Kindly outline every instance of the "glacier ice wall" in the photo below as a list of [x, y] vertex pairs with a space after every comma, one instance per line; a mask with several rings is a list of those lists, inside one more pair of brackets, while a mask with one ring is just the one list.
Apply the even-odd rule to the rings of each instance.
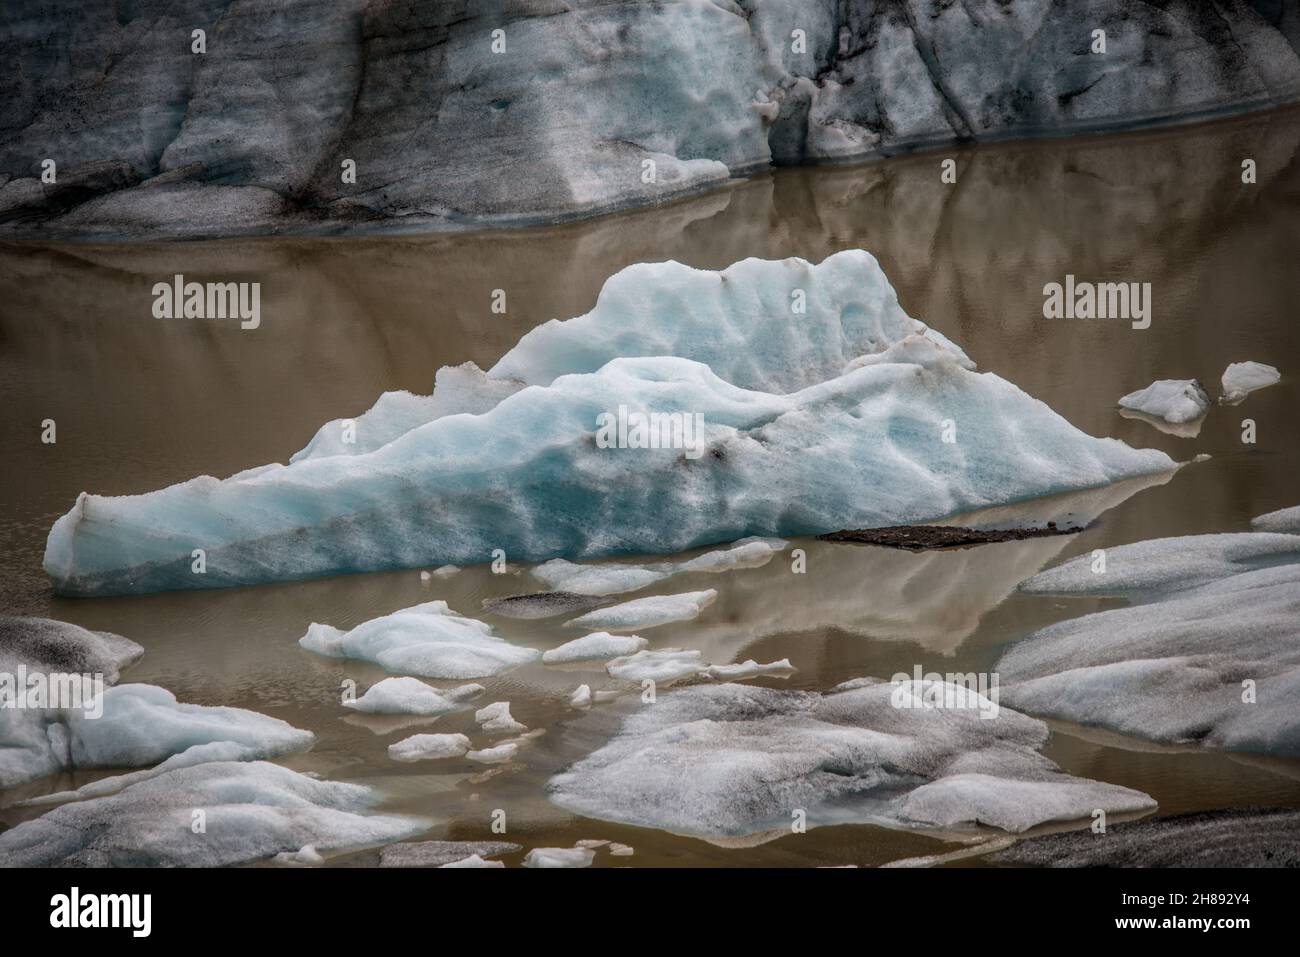
[[[890, 0], [693, 0], [614, 4], [593, 0], [463, 0], [415, 5], [372, 0], [286, 0], [271, 7], [240, 0], [146, 0], [114, 5], [12, 0], [0, 10], [0, 60], [13, 66], [0, 81], [5, 110], [0, 141], [0, 221], [11, 229], [80, 235], [207, 235], [396, 224], [425, 228], [546, 221], [652, 202], [713, 185], [770, 163], [843, 160], [971, 140], [1126, 127], [1240, 111], [1294, 101], [1300, 93], [1300, 17], [1294, 3], [1090, 0]], [[40, 162], [55, 157], [61, 171], [57, 185], [39, 181]], [[190, 53], [191, 30], [206, 30], [207, 53]], [[357, 163], [356, 183], [342, 182], [343, 160]], [[1093, 30], [1106, 31], [1106, 53], [1092, 51]]]
[[[514, 562], [667, 553], [753, 535], [782, 536], [932, 520], [951, 514], [1166, 471], [1175, 465], [1165, 454], [1083, 434], [1046, 406], [995, 375], [977, 373], [959, 348], [904, 314], [878, 263], [864, 251], [845, 251], [814, 267], [801, 260], [747, 261], [715, 274], [672, 263], [627, 269], [591, 315], [538, 328], [481, 378], [527, 382], [485, 411], [388, 422], [382, 401], [367, 415], [386, 442], [337, 455], [319, 438], [289, 465], [267, 465], [221, 480], [206, 475], [143, 496], [82, 496], [50, 531], [44, 565], [59, 592], [86, 595], [234, 585], [347, 572], [489, 561], [498, 548]], [[597, 424], [622, 406], [645, 413], [680, 414], [702, 422], [695, 449], [601, 447]], [[809, 289], [806, 313], [791, 312], [792, 292]], [[687, 308], [701, 289], [704, 307]], [[477, 402], [490, 393], [469, 384]]]

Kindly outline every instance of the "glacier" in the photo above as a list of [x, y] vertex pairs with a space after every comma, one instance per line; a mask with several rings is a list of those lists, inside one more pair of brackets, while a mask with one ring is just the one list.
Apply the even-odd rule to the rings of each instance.
[[[141, 496], [82, 495], [50, 531], [43, 565], [61, 595], [103, 595], [238, 585], [360, 571], [484, 563], [499, 549], [515, 562], [669, 553], [754, 536], [779, 537], [938, 520], [947, 515], [1171, 471], [1176, 464], [1165, 454], [1083, 434], [1045, 405], [994, 374], [978, 372], [958, 346], [905, 313], [877, 261], [868, 252], [848, 249], [821, 262], [745, 260], [719, 272], [698, 270], [673, 262], [632, 265], [608, 280], [590, 314], [529, 331], [492, 369], [443, 374], [421, 415], [388, 416], [391, 393], [355, 425], [358, 441], [342, 451], [320, 434], [289, 465], [269, 464], [220, 480], [206, 475]], [[690, 459], [679, 448], [601, 448], [593, 438], [599, 417], [623, 406], [665, 415], [703, 415], [705, 455]], [[509, 385], [504, 399], [487, 383]]]

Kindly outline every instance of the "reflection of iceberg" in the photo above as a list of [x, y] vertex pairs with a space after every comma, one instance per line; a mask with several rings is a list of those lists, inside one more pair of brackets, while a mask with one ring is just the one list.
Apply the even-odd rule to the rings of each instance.
[[[353, 571], [487, 561], [496, 548], [524, 561], [673, 552], [750, 535], [794, 535], [917, 521], [1168, 470], [1174, 464], [1164, 454], [1082, 434], [1045, 405], [993, 374], [976, 374], [962, 351], [905, 314], [873, 257], [851, 250], [822, 262], [747, 260], [717, 274], [670, 263], [632, 267], [610, 280], [591, 314], [533, 330], [487, 374], [465, 371], [459, 395], [434, 394], [441, 407], [483, 410], [439, 416], [418, 425], [406, 406], [399, 426], [388, 420], [382, 401], [356, 424], [356, 454], [338, 454], [320, 437], [290, 466], [270, 465], [221, 481], [205, 476], [147, 495], [107, 498], [84, 495], [50, 532], [44, 566], [65, 594], [104, 594], [240, 584]], [[704, 417], [704, 456], [695, 459], [674, 448], [601, 448], [593, 438], [599, 415], [622, 407]], [[498, 400], [496, 386], [506, 381], [528, 386]], [[203, 573], [195, 573], [195, 549], [203, 549]], [[382, 431], [382, 446], [363, 438]]]

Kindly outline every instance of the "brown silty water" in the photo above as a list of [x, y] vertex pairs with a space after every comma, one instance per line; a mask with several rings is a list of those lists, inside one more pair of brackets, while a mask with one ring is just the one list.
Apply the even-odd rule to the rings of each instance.
[[[1297, 441], [1300, 273], [1300, 110], [1124, 136], [992, 145], [855, 166], [783, 170], [673, 204], [554, 228], [425, 237], [275, 238], [160, 245], [0, 244], [0, 435], [7, 453], [0, 486], [0, 610], [52, 617], [128, 636], [147, 650], [126, 679], [163, 685], [185, 702], [247, 706], [316, 732], [317, 747], [284, 763], [382, 789], [386, 808], [432, 817], [430, 838], [489, 839], [491, 811], [507, 810], [511, 839], [529, 848], [605, 838], [633, 845], [633, 858], [597, 857], [597, 866], [874, 864], [958, 847], [935, 837], [869, 826], [829, 826], [742, 847], [575, 817], [544, 798], [545, 780], [610, 734], [617, 706], [579, 716], [564, 705], [577, 684], [614, 688], [602, 668], [524, 666], [487, 680], [482, 702], [509, 700], [517, 720], [545, 731], [507, 770], [489, 772], [461, 760], [396, 764], [385, 747], [415, 731], [472, 731], [472, 711], [417, 724], [349, 715], [338, 703], [344, 678], [366, 687], [385, 673], [365, 663], [319, 658], [296, 645], [312, 620], [346, 627], [434, 597], [489, 623], [510, 640], [544, 650], [578, 636], [559, 619], [513, 620], [482, 611], [483, 599], [543, 589], [520, 565], [496, 576], [484, 565], [425, 583], [414, 570], [226, 590], [85, 600], [54, 597], [40, 566], [47, 530], [81, 490], [122, 495], [289, 458], [325, 420], [359, 414], [385, 389], [429, 392], [437, 367], [472, 360], [486, 369], [535, 324], [588, 312], [607, 277], [630, 263], [668, 259], [715, 269], [747, 257], [820, 259], [842, 248], [865, 248], [878, 257], [906, 310], [956, 340], [983, 369], [1004, 376], [1087, 432], [1165, 450], [1178, 461], [1212, 455], [1165, 481], [1116, 488], [1088, 504], [1102, 515], [1082, 534], [927, 553], [807, 541], [808, 574], [792, 575], [788, 553], [759, 568], [678, 577], [638, 595], [716, 588], [720, 597], [695, 620], [646, 631], [652, 647], [698, 647], [709, 662], [790, 658], [797, 672], [758, 684], [821, 691], [851, 677], [913, 671], [987, 671], [1003, 645], [1053, 621], [1120, 603], [1110, 599], [1054, 599], [1017, 594], [1015, 585], [1040, 569], [1099, 547], [1171, 535], [1246, 529], [1251, 515], [1300, 503]], [[1058, 724], [1046, 753], [1070, 772], [1147, 791], [1166, 813], [1257, 804], [1300, 805], [1300, 763], [1169, 748]], [[1248, 358], [1279, 366], [1283, 383], [1211, 413], [1195, 438], [1174, 436], [1117, 414], [1115, 399], [1160, 378], [1199, 378], [1214, 394], [1224, 366]], [[262, 282], [262, 327], [152, 318], [151, 285], [178, 272], [190, 279]], [[1043, 286], [1071, 274], [1082, 280], [1152, 283], [1152, 326], [1140, 331], [1121, 321], [1043, 319]], [[48, 778], [6, 795], [3, 802], [86, 783], [104, 772]], [[15, 825], [38, 810], [0, 808], [0, 827]], [[957, 184], [939, 182], [943, 156], [958, 160]], [[492, 290], [508, 289], [508, 313], [491, 312]], [[57, 420], [57, 444], [40, 443], [42, 420]], [[1241, 162], [1256, 160], [1258, 183], [1241, 183]], [[1257, 443], [1241, 442], [1242, 419], [1256, 422]], [[373, 864], [372, 849], [331, 862]], [[1041, 517], [1046, 506], [1027, 506], [1006, 518]]]

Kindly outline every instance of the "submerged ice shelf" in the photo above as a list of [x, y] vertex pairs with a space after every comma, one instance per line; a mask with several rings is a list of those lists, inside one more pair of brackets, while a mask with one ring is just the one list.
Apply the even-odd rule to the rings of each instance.
[[[754, 536], [783, 536], [935, 520], [954, 513], [1103, 485], [1174, 468], [1167, 455], [1085, 435], [1043, 404], [994, 374], [978, 372], [958, 346], [906, 315], [874, 257], [852, 249], [821, 262], [745, 260], [717, 273], [670, 263], [632, 265], [609, 280], [590, 314], [533, 329], [487, 373], [468, 365], [440, 370], [431, 398], [389, 393], [357, 420], [328, 423], [290, 464], [254, 468], [222, 481], [205, 475], [143, 496], [81, 496], [49, 533], [44, 566], [61, 594], [96, 595], [236, 585], [348, 572], [486, 562], [498, 548], [519, 562], [667, 553]], [[602, 417], [624, 409], [701, 421], [696, 448], [602, 447], [597, 434]]]

